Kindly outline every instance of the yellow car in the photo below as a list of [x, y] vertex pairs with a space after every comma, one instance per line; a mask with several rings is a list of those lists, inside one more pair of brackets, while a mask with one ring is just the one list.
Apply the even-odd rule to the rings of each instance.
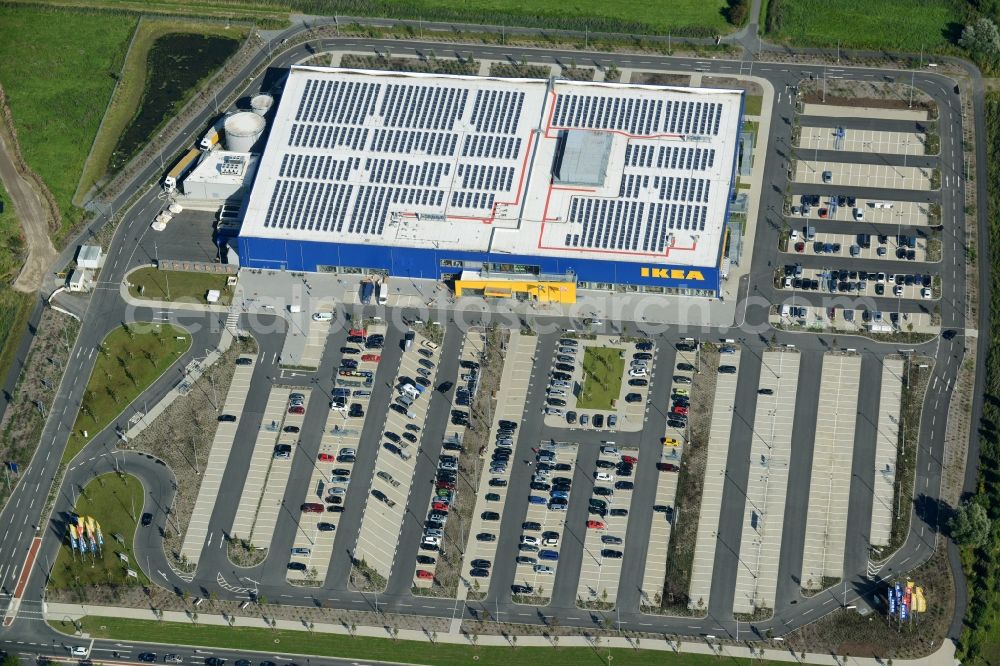
[[666, 447], [676, 447], [681, 445], [680, 441], [674, 438], [663, 438], [663, 445]]
[[675, 388], [673, 391], [674, 395], [686, 396], [689, 394], [687, 389], [681, 388]]

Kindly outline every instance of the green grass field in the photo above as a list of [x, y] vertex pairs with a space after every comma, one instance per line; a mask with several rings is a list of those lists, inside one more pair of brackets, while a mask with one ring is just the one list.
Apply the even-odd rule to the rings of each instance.
[[835, 46], [839, 43], [842, 48], [910, 50], [916, 52], [923, 48], [925, 52], [946, 50], [960, 31], [956, 26], [964, 21], [963, 3], [958, 0], [882, 0], [875, 2], [859, 0], [769, 0], [766, 19], [762, 15], [762, 24], [766, 26], [766, 38], [808, 47]]
[[758, 116], [761, 114], [763, 97], [758, 95], [753, 96], [746, 96], [745, 101], [744, 115], [749, 116]]
[[[136, 584], [149, 582], [133, 554], [134, 534], [142, 511], [144, 492], [143, 486], [136, 477], [125, 475], [105, 474], [91, 481], [76, 500], [75, 513], [79, 516], [90, 516], [100, 524], [105, 543], [98, 554], [71, 551], [68, 537], [64, 538], [51, 574], [49, 586], [58, 589], [67, 589], [91, 585], [112, 584], [125, 584], [129, 582], [124, 563], [117, 553], [126, 553], [130, 562], [129, 567], [137, 572], [138, 579], [132, 579]], [[114, 540], [113, 534], [122, 536], [122, 544]]]
[[[318, 655], [350, 659], [399, 662], [402, 655], [407, 663], [430, 664], [437, 666], [468, 666], [473, 663], [484, 666], [507, 666], [512, 662], [527, 664], [545, 663], [549, 666], [607, 666], [608, 649], [603, 647], [597, 652], [589, 648], [541, 647], [486, 647], [372, 638], [285, 630], [270, 631], [262, 628], [212, 626], [88, 616], [81, 619], [82, 631], [94, 638], [113, 638], [123, 640], [139, 640], [169, 644], [254, 650], [274, 654], [278, 643], [282, 654]], [[661, 664], [699, 666], [723, 663], [735, 666], [776, 666], [782, 662], [728, 658], [721, 660], [714, 656], [686, 654], [680, 656], [668, 651], [638, 650], [617, 648], [611, 651], [614, 666], [656, 666]], [[58, 630], [69, 633], [74, 630], [70, 623], [52, 619], [49, 623]]]
[[137, 9], [145, 11], [254, 18], [286, 19], [290, 12], [326, 15], [375, 16], [432, 21], [453, 21], [497, 25], [536, 26], [566, 29], [651, 34], [684, 34], [708, 36], [732, 31], [721, 11], [728, 6], [727, 0], [673, 0], [651, 3], [632, 0], [609, 4], [594, 0], [579, 0], [573, 3], [554, 3], [541, 0], [468, 0], [461, 2], [446, 0], [290, 0], [286, 3], [267, 0], [230, 0], [223, 2], [206, 2], [202, 0], [152, 0], [145, 4], [133, 0], [60, 0], [73, 5]]
[[612, 409], [614, 401], [618, 399], [620, 392], [625, 360], [621, 357], [622, 349], [615, 347], [608, 348], [587, 346], [584, 350], [583, 368], [585, 375], [581, 392], [577, 401], [577, 407], [584, 409]]
[[[131, 335], [122, 327], [116, 328], [107, 335], [97, 356], [96, 363], [83, 396], [83, 400], [62, 460], [68, 462], [142, 392], [166, 371], [191, 344], [191, 336], [181, 328], [166, 324], [135, 323], [130, 325]], [[84, 438], [83, 431], [89, 434]]]
[[226, 286], [228, 276], [215, 274], [175, 271], [161, 271], [155, 268], [147, 267], [131, 273], [128, 278], [130, 285], [130, 294], [137, 298], [177, 302], [181, 301], [190, 303], [207, 304], [206, 297], [208, 290], [215, 289], [222, 291], [219, 304], [229, 305], [233, 295], [233, 289]]
[[15, 279], [26, 256], [26, 247], [23, 240], [23, 234], [10, 198], [0, 182], [0, 199], [3, 203], [3, 212], [0, 212], [0, 377], [5, 377], [16, 353], [16, 344], [7, 344], [19, 336], [25, 325], [30, 314], [33, 299], [31, 295], [17, 292], [10, 288], [11, 282]]
[[136, 16], [106, 13], [73, 12], [52, 8], [2, 5], [0, 9], [0, 24], [4, 27], [0, 43], [0, 80], [5, 88], [26, 161], [43, 179], [55, 197], [64, 218], [63, 231], [81, 218], [83, 213], [71, 203], [86, 158], [115, 84], [131, 34], [137, 22]]

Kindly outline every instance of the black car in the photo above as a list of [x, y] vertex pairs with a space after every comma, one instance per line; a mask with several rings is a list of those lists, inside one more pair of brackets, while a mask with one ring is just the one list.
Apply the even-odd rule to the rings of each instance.
[[615, 508], [610, 510], [610, 515], [612, 516], [623, 517], [628, 515], [628, 510], [623, 508]]
[[344, 506], [340, 505], [329, 505], [326, 507], [326, 511], [332, 513], [340, 513], [344, 511]]
[[561, 407], [566, 406], [566, 401], [558, 398], [547, 398], [547, 403], [552, 406]]
[[601, 556], [607, 558], [614, 559], [618, 559], [622, 558], [622, 551], [614, 549], [601, 549]]
[[605, 497], [613, 495], [613, 489], [601, 486], [595, 486], [593, 489], [593, 495], [601, 497]]
[[533, 593], [533, 586], [515, 584], [511, 586], [512, 593], [516, 595], [527, 595]]
[[652, 360], [652, 354], [645, 352], [639, 352], [633, 354], [633, 360]]
[[142, 526], [150, 526], [153, 519], [153, 515], [147, 512], [142, 514], [141, 518], [141, 522]]
[[531, 490], [549, 491], [551, 488], [550, 484], [541, 482], [532, 482], [530, 485]]
[[252, 662], [249, 660], [243, 659], [241, 659], [234, 662], [235, 666], [252, 666]]
[[630, 490], [634, 489], [634, 483], [630, 481], [617, 481], [614, 485], [615, 489], [622, 490]]
[[137, 659], [140, 661], [150, 663], [155, 662], [157, 658], [155, 653], [148, 652], [145, 652], [138, 654]]
[[305, 563], [301, 562], [290, 562], [286, 565], [288, 570], [299, 571], [303, 571], [307, 568]]
[[358, 365], [358, 361], [351, 359], [341, 359], [341, 369], [357, 369]]
[[429, 388], [431, 384], [430, 380], [422, 376], [418, 376], [415, 381], [418, 384], [426, 388]]
[[418, 564], [431, 565], [436, 564], [436, 558], [428, 555], [424, 555], [420, 554], [422, 555], [417, 555], [416, 560]]
[[236, 365], [246, 366], [253, 365], [254, 361], [252, 358], [241, 357], [236, 360]]
[[222, 666], [225, 664], [225, 660], [221, 658], [215, 657], [209, 657], [205, 659], [206, 666]]
[[324, 532], [335, 531], [336, 527], [334, 524], [326, 522], [321, 522], [317, 524], [317, 529]]
[[556, 463], [553, 467], [553, 471], [572, 471], [572, 465], [568, 463]]
[[298, 426], [290, 425], [284, 427], [283, 430], [286, 434], [287, 433], [295, 434], [300, 432], [300, 428]]
[[588, 514], [596, 515], [603, 518], [607, 515], [607, 510], [603, 508], [592, 506], [588, 506]]
[[652, 351], [654, 344], [650, 341], [641, 341], [636, 344], [636, 348], [641, 351]]
[[397, 403], [393, 403], [389, 405], [389, 408], [404, 416], [407, 415], [407, 411], [405, 407]]
[[681, 429], [685, 429], [687, 425], [685, 421], [682, 421], [678, 419], [670, 419], [667, 421], [667, 425], [673, 428]]
[[541, 531], [541, 524], [537, 522], [530, 521], [522, 522], [522, 530], [529, 531]]
[[433, 362], [426, 358], [418, 359], [418, 364], [428, 369], [432, 369], [436, 366]]
[[638, 393], [628, 393], [625, 397], [625, 403], [636, 403], [642, 401], [642, 395]]
[[604, 416], [601, 414], [597, 414], [593, 416], [592, 423], [594, 428], [599, 428], [603, 427], [604, 423]]
[[459, 443], [451, 441], [443, 443], [442, 447], [444, 450], [457, 451], [461, 451], [463, 446]]
[[218, 422], [236, 422], [237, 418], [235, 415], [226, 414], [222, 414], [218, 416]]
[[946, 340], [950, 340], [957, 336], [957, 331], [954, 329], [947, 329], [942, 332], [942, 337]]
[[476, 537], [477, 541], [484, 542], [495, 542], [497, 539], [497, 535], [490, 533], [479, 533]]
[[364, 417], [364, 411], [362, 405], [359, 403], [352, 403], [349, 410], [348, 415], [350, 417]]
[[623, 542], [622, 538], [615, 536], [605, 535], [601, 537], [602, 543], [606, 544], [615, 545], [619, 545]]
[[365, 341], [364, 337], [360, 336], [348, 336], [346, 341], [350, 343], [364, 343]]
[[515, 430], [519, 425], [515, 422], [507, 420], [500, 420], [498, 425], [502, 429], [506, 429]]
[[648, 386], [648, 380], [641, 378], [633, 378], [628, 381], [628, 386], [639, 387], [643, 387]]
[[574, 368], [573, 366], [565, 363], [558, 363], [553, 367], [557, 370], [567, 373], [573, 372]]
[[555, 380], [565, 381], [569, 381], [572, 377], [572, 375], [566, 373], [560, 372], [554, 372], [551, 377]]
[[493, 478], [487, 483], [491, 487], [507, 487], [508, 481], [504, 479]]
[[474, 568], [470, 570], [469, 576], [475, 578], [487, 578], [490, 574], [489, 569], [481, 568]]
[[496, 521], [500, 519], [500, 514], [496, 512], [490, 511], [486, 511], [481, 514], [482, 520], [487, 521]]
[[598, 469], [611, 469], [615, 467], [615, 463], [608, 460], [599, 459], [594, 463]]

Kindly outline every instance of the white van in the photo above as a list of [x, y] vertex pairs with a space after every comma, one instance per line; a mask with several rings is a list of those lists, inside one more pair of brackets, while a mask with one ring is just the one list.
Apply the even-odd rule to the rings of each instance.
[[312, 315], [312, 320], [319, 322], [327, 322], [332, 321], [333, 317], [333, 312], [317, 312]]
[[377, 297], [379, 305], [386, 305], [388, 297], [389, 292], [387, 283], [384, 281], [379, 284]]
[[788, 317], [790, 313], [790, 309], [789, 305], [785, 304], [783, 304], [780, 309], [780, 315], [783, 317]]

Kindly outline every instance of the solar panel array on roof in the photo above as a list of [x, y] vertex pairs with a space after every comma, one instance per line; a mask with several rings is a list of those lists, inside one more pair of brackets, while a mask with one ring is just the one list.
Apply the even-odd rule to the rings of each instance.
[[[333, 154], [288, 152], [283, 156], [263, 224], [264, 228], [317, 230], [370, 235], [382, 234], [392, 204], [403, 206], [442, 206], [448, 190], [454, 188], [449, 204], [456, 208], [483, 211], [492, 209], [498, 193], [510, 193], [521, 157], [522, 139], [511, 135], [517, 133], [525, 99], [524, 92], [486, 88], [476, 91], [472, 101], [469, 89], [417, 81], [387, 84], [310, 78], [306, 80], [288, 137], [288, 148], [337, 151]], [[480, 133], [460, 136], [455, 124], [463, 118]], [[452, 180], [452, 160], [457, 158], [458, 179]], [[345, 152], [386, 155], [362, 158]], [[482, 157], [499, 164], [481, 164]], [[462, 138], [461, 156], [455, 156]], [[324, 219], [312, 220], [311, 215], [319, 215]]]

